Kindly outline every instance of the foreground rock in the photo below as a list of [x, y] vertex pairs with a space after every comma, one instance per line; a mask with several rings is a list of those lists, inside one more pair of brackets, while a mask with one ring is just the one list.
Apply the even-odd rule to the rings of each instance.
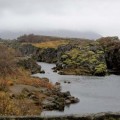
[[41, 66], [39, 66], [36, 62], [36, 61], [29, 57], [22, 57], [20, 58], [19, 58], [17, 63], [19, 63], [17, 64], [23, 67], [31, 72], [31, 74], [39, 73], [43, 73], [45, 71], [41, 70]]
[[[65, 92], [61, 92], [61, 87], [59, 83], [56, 83], [55, 87], [51, 89], [50, 89], [43, 87], [37, 87], [29, 85], [17, 84], [10, 87], [9, 90], [11, 91], [10, 94], [10, 98], [12, 99], [16, 99], [21, 97], [27, 99], [31, 100], [35, 105], [39, 107], [40, 106], [42, 106], [42, 110], [53, 110], [64, 111], [64, 107], [67, 105], [74, 104], [74, 103], [78, 103], [79, 101], [79, 99], [74, 97], [73, 95], [72, 97], [69, 91]], [[43, 80], [45, 84], [49, 84], [49, 79], [45, 78], [40, 79]]]
[[46, 95], [47, 94], [48, 95], [49, 93], [49, 97], [47, 97], [47, 99], [43, 101], [43, 109], [46, 110], [55, 110], [64, 111], [64, 107], [67, 105], [74, 104], [74, 103], [78, 103], [79, 101], [79, 99], [74, 97], [73, 95], [72, 97], [69, 91], [65, 92], [61, 92], [60, 83], [57, 82], [55, 85], [55, 89], [54, 89], [51, 91], [47, 91]]
[[48, 116], [44, 117], [38, 116], [25, 116], [27, 117], [19, 116], [20, 117], [14, 116], [0, 117], [0, 120], [14, 120], [12, 119], [17, 120], [23, 120], [21, 119], [30, 120], [119, 120], [120, 118], [120, 113], [97, 113], [99, 114], [94, 114], [80, 115], [71, 115], [57, 116]]

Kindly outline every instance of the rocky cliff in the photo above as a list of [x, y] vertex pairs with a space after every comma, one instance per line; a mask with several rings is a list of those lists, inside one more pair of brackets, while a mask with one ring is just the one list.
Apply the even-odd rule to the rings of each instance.
[[105, 57], [107, 68], [110, 73], [119, 74], [120, 74], [120, 41], [118, 37], [105, 37], [107, 38], [102, 38], [98, 40], [100, 44], [104, 50], [105, 54]]
[[[95, 41], [85, 40], [69, 40], [69, 42], [68, 43], [64, 45], [60, 45], [55, 48], [47, 47], [49, 48], [40, 48], [33, 45], [35, 44], [27, 43], [20, 43], [22, 44], [18, 47], [22, 54], [26, 56], [30, 56], [36, 60], [42, 62], [52, 63], [56, 63], [56, 66], [55, 71], [59, 71], [59, 74], [65, 74], [84, 75], [92, 75], [103, 76], [110, 73], [119, 74], [120, 74], [120, 42], [118, 38], [118, 37], [104, 37]], [[53, 41], [52, 44], [54, 43]]]

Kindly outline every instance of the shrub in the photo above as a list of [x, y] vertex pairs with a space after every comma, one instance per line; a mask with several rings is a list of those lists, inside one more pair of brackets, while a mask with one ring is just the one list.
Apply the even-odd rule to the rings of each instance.
[[0, 91], [7, 91], [8, 89], [8, 87], [7, 80], [6, 80], [2, 78], [0, 78]]
[[16, 115], [16, 116], [21, 115], [39, 115], [41, 111], [41, 110], [40, 106], [39, 108], [32, 103], [25, 99], [12, 99], [8, 96], [10, 95], [4, 92], [0, 92], [0, 115], [13, 115], [11, 116]]
[[0, 45], [0, 76], [5, 76], [9, 74], [13, 74], [15, 70], [16, 67], [14, 66], [16, 66], [15, 61], [15, 57], [16, 55], [14, 50], [3, 45]]
[[94, 74], [99, 76], [104, 75], [106, 74], [107, 68], [105, 64], [103, 63], [100, 64], [95, 67], [95, 73]]
[[17, 107], [13, 101], [14, 100], [11, 100], [9, 96], [7, 96], [9, 95], [3, 92], [1, 92], [0, 95], [0, 115], [18, 115], [20, 111], [19, 107], [18, 109]]

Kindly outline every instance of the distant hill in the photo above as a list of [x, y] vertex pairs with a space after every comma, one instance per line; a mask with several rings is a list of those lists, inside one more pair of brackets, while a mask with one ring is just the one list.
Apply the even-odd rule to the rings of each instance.
[[71, 38], [78, 38], [93, 39], [97, 39], [103, 37], [99, 34], [94, 32], [89, 31], [91, 32], [86, 31], [84, 32], [75, 31], [61, 30], [58, 30], [54, 31], [39, 31], [25, 32], [7, 32], [9, 31], [5, 32], [0, 32], [0, 38], [7, 39], [15, 39], [20, 36], [24, 34], [31, 34], [31, 33], [39, 35], [52, 36], [60, 37]]
[[61, 37], [75, 38], [79, 38], [92, 39], [97, 39], [103, 37], [99, 34], [94, 32], [89, 31], [91, 32], [85, 31], [86, 32], [75, 31], [61, 30], [58, 30], [54, 31], [43, 31], [41, 32], [43, 35], [47, 35], [51, 36], [49, 35]]

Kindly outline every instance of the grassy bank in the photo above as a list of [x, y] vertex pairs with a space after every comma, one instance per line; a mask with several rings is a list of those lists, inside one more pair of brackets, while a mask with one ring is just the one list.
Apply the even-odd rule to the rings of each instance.
[[22, 57], [21, 56], [19, 52], [2, 44], [0, 44], [0, 114], [1, 116], [8, 115], [40, 115], [40, 114], [42, 110], [42, 101], [48, 96], [44, 94], [42, 90], [44, 89], [51, 90], [53, 87], [54, 86], [50, 83], [39, 78], [35, 78], [31, 77], [31, 75], [30, 71], [26, 70], [24, 67], [17, 64], [18, 58]]

